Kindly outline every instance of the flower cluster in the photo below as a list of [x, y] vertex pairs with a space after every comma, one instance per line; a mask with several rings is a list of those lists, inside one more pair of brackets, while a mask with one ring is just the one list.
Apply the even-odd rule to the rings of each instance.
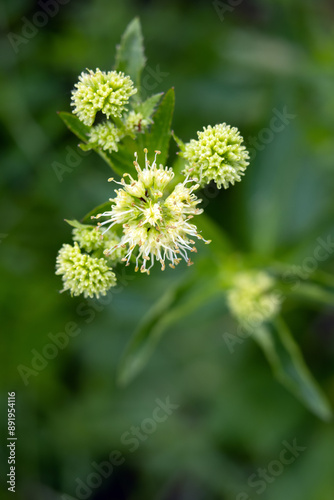
[[[160, 152], [156, 151], [152, 164], [148, 159], [148, 152], [145, 148], [145, 166], [141, 169], [136, 152], [134, 164], [137, 175], [135, 179], [128, 173], [124, 173], [114, 198], [110, 199], [111, 209], [92, 217], [106, 219], [95, 226], [83, 225], [75, 221], [69, 221], [73, 228], [73, 245], [64, 245], [59, 252], [57, 259], [57, 273], [63, 276], [64, 290], [70, 290], [73, 296], [83, 293], [85, 297], [104, 295], [108, 289], [116, 284], [116, 278], [111, 267], [122, 261], [128, 265], [134, 261], [136, 271], [149, 274], [155, 262], [160, 262], [163, 271], [167, 262], [172, 269], [184, 259], [188, 265], [192, 264], [189, 254], [196, 251], [195, 240], [202, 240], [208, 244], [192, 221], [193, 217], [204, 212], [198, 206], [201, 201], [194, 192], [214, 179], [219, 188], [240, 181], [248, 162], [249, 157], [238, 130], [223, 123], [213, 127], [209, 126], [198, 134], [198, 140], [191, 140], [187, 145], [180, 142], [181, 154], [186, 161], [184, 172], [175, 174], [173, 169], [157, 163], [157, 156]], [[157, 94], [142, 102], [139, 98], [133, 102], [129, 100], [137, 91], [130, 77], [121, 72], [115, 71], [104, 72], [98, 69], [83, 71], [72, 93], [73, 114], [85, 125], [86, 144], [80, 144], [83, 150], [93, 149], [117, 153], [125, 136], [135, 139], [137, 134], [145, 131], [153, 122], [151, 117], [162, 94]], [[243, 289], [239, 287], [230, 293], [230, 306], [241, 318], [247, 309], [251, 310], [254, 300], [263, 305], [266, 300], [255, 293], [246, 299], [243, 295]], [[239, 305], [233, 294], [239, 294], [243, 298]], [[122, 149], [122, 160], [127, 156]]]
[[[111, 246], [117, 246], [120, 242], [120, 238], [115, 232], [111, 231], [103, 235], [97, 226], [90, 226], [85, 226], [74, 228], [72, 232], [73, 236], [73, 241], [77, 242], [81, 248], [88, 252], [95, 252], [100, 251], [102, 252]], [[125, 254], [125, 250], [120, 246], [113, 254], [111, 259], [109, 259], [112, 265], [113, 265], [121, 261]]]
[[[145, 168], [141, 169], [136, 157], [134, 163], [137, 173], [138, 179], [134, 180], [129, 174], [125, 174], [119, 183], [122, 187], [115, 191], [117, 196], [110, 200], [112, 204], [111, 210], [97, 215], [96, 218], [107, 217], [99, 226], [107, 225], [106, 232], [115, 225], [121, 225], [123, 229], [123, 235], [119, 244], [110, 247], [104, 254], [111, 255], [120, 247], [127, 247], [127, 252], [123, 260], [129, 265], [131, 257], [135, 256], [136, 266], [135, 270], [139, 270], [139, 261], [141, 261], [140, 271], [148, 274], [156, 261], [160, 262], [162, 271], [165, 267], [165, 260], [169, 261], [169, 265], [173, 268], [181, 261], [181, 257], [186, 260], [188, 266], [192, 264], [187, 252], [196, 252], [195, 242], [192, 238], [202, 239], [208, 243], [197, 231], [197, 227], [189, 222], [193, 216], [203, 212], [197, 206], [200, 201], [193, 192], [199, 187], [187, 178], [182, 183], [178, 183], [170, 194], [167, 188], [174, 176], [173, 169], [161, 165], [157, 166], [157, 150], [152, 165], [147, 158], [147, 152], [145, 148]], [[150, 265], [146, 267], [149, 261]]]
[[105, 242], [103, 237], [97, 227], [91, 226], [82, 226], [80, 227], [75, 227], [72, 232], [73, 237], [73, 241], [77, 242], [80, 248], [84, 249], [85, 251], [90, 252], [101, 249], [102, 251], [104, 248]]
[[262, 271], [251, 271], [249, 272], [241, 273], [236, 276], [234, 282], [234, 287], [228, 292], [228, 305], [233, 315], [237, 318], [239, 322], [245, 325], [258, 325], [273, 318], [278, 312], [280, 308], [280, 303], [279, 296], [273, 290], [275, 282], [272, 277]]
[[228, 189], [229, 183], [233, 185], [236, 181], [240, 181], [248, 164], [249, 155], [243, 143], [243, 139], [240, 134], [237, 128], [222, 123], [213, 127], [209, 126], [204, 128], [202, 132], [197, 132], [198, 140], [193, 139], [182, 148], [182, 155], [190, 164], [185, 166], [184, 174], [190, 174], [202, 187], [213, 180], [219, 189], [223, 186]]
[[89, 143], [91, 147], [100, 147], [104, 150], [113, 151], [118, 151], [118, 144], [124, 135], [120, 129], [118, 129], [114, 123], [110, 121], [106, 121], [93, 127], [92, 127], [89, 133]]
[[112, 121], [107, 120], [102, 123], [92, 126], [88, 135], [88, 148], [101, 148], [110, 152], [114, 151], [118, 152], [118, 144], [124, 137], [128, 135], [135, 139], [136, 133], [144, 131], [152, 121], [150, 118], [144, 118], [142, 114], [131, 110], [126, 116], [125, 114], [118, 128]]
[[133, 111], [131, 111], [125, 116], [124, 123], [124, 129], [125, 133], [134, 136], [134, 132], [139, 132], [146, 129], [149, 125], [153, 123], [151, 118], [147, 117], [144, 117], [142, 113]]
[[97, 112], [101, 111], [108, 118], [111, 116], [116, 117], [120, 117], [126, 108], [129, 98], [137, 92], [130, 77], [121, 72], [114, 71], [104, 72], [97, 68], [96, 71], [89, 70], [88, 73], [82, 72], [79, 78], [79, 82], [75, 84], [75, 88], [72, 93], [72, 105], [74, 108], [73, 112], [86, 126], [92, 126]]
[[[151, 116], [154, 106], [145, 107], [146, 114], [140, 113], [138, 108], [132, 109], [128, 112], [126, 107], [131, 96], [138, 92], [130, 78], [121, 72], [113, 71], [106, 73], [97, 68], [96, 71], [88, 70], [80, 75], [79, 80], [72, 92], [72, 100], [73, 112], [86, 126], [90, 127], [87, 133], [87, 143], [80, 146], [85, 150], [94, 148], [117, 153], [119, 142], [128, 135], [135, 139], [136, 134], [144, 131], [152, 122]], [[94, 124], [98, 112], [102, 113], [105, 117], [104, 121]]]
[[62, 275], [63, 283], [63, 291], [70, 290], [71, 294], [75, 296], [83, 294], [85, 298], [96, 296], [98, 299], [100, 295], [105, 295], [110, 288], [116, 285], [116, 277], [104, 258], [95, 258], [85, 253], [82, 253], [76, 241], [73, 246], [68, 244], [63, 245], [58, 254], [56, 262], [56, 275]]

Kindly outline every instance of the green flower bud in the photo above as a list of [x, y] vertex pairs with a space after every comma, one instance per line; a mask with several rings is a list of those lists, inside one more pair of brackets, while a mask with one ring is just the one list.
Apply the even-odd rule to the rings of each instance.
[[72, 296], [77, 296], [83, 294], [85, 298], [96, 296], [98, 299], [100, 295], [105, 295], [110, 288], [116, 285], [116, 276], [108, 266], [104, 258], [93, 258], [87, 254], [81, 253], [80, 249], [76, 241], [73, 246], [66, 244], [63, 245], [58, 254], [56, 262], [56, 275], [62, 275], [63, 283], [63, 291], [70, 290]]
[[149, 125], [153, 123], [153, 121], [149, 118], [144, 118], [142, 113], [138, 113], [134, 111], [130, 111], [126, 117], [125, 115], [124, 124], [124, 132], [126, 135], [130, 135], [134, 136], [134, 134], [145, 130], [148, 126]]
[[[72, 231], [73, 241], [77, 242], [80, 248], [84, 249], [85, 251], [90, 252], [99, 250], [103, 251], [113, 246], [119, 245], [120, 241], [120, 237], [112, 231], [108, 231], [106, 234], [102, 234], [98, 227], [87, 226], [87, 227], [74, 228]], [[121, 245], [117, 249], [108, 260], [112, 261], [113, 264], [120, 262], [127, 252]]]
[[91, 252], [99, 249], [103, 250], [105, 243], [104, 238], [101, 233], [97, 227], [88, 226], [86, 227], [75, 228], [72, 230], [73, 240], [77, 242], [81, 248], [88, 252]]
[[272, 290], [275, 282], [271, 276], [264, 272], [260, 271], [252, 271], [238, 274], [234, 281], [234, 287], [228, 292], [228, 304], [231, 312], [241, 324], [253, 327], [258, 326], [262, 323], [271, 319], [279, 312], [280, 306], [280, 301], [279, 296]]
[[225, 123], [213, 126], [204, 127], [203, 132], [197, 132], [198, 140], [193, 139], [185, 145], [181, 154], [190, 163], [185, 167], [184, 174], [196, 179], [201, 187], [213, 180], [219, 189], [223, 186], [228, 189], [229, 183], [233, 185], [235, 181], [240, 181], [248, 164], [249, 155], [244, 145], [242, 145], [243, 140], [237, 128], [232, 128]]
[[114, 151], [117, 152], [118, 150], [118, 142], [122, 139], [123, 135], [119, 129], [110, 121], [105, 122], [92, 127], [89, 133], [89, 144], [92, 147], [100, 147], [104, 150], [108, 150], [110, 152]]
[[85, 125], [89, 126], [93, 125], [97, 111], [100, 111], [107, 116], [121, 117], [131, 96], [138, 91], [134, 88], [133, 83], [129, 76], [125, 76], [124, 73], [115, 71], [103, 72], [99, 69], [95, 71], [89, 70], [89, 73], [82, 72], [79, 78], [79, 82], [75, 84], [75, 88], [72, 92], [72, 105], [74, 108], [73, 112]]

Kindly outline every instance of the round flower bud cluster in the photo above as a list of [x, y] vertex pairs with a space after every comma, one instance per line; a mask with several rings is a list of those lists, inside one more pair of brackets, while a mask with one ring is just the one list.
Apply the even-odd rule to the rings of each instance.
[[101, 111], [108, 119], [110, 116], [117, 117], [121, 117], [131, 96], [137, 92], [130, 77], [121, 72], [114, 71], [104, 72], [97, 68], [96, 71], [88, 70], [88, 73], [82, 72], [77, 83], [72, 93], [72, 105], [74, 108], [73, 112], [86, 126], [92, 126], [97, 112]]
[[89, 139], [88, 145], [85, 145], [84, 149], [99, 147], [110, 152], [114, 151], [118, 152], [118, 144], [127, 134], [134, 138], [136, 133], [144, 131], [152, 121], [150, 118], [144, 118], [142, 114], [131, 111], [122, 118], [122, 123], [119, 129], [112, 121], [107, 121], [92, 127], [88, 135]]
[[219, 189], [223, 186], [228, 189], [230, 183], [233, 185], [236, 181], [240, 181], [248, 164], [249, 155], [243, 143], [243, 139], [240, 134], [237, 128], [231, 127], [225, 123], [213, 126], [204, 127], [203, 132], [197, 132], [198, 140], [193, 139], [188, 143], [184, 147], [181, 154], [190, 163], [185, 167], [184, 174], [186, 175], [190, 174], [199, 184], [202, 187], [213, 180]]
[[97, 227], [88, 226], [86, 227], [74, 228], [72, 231], [73, 241], [77, 242], [80, 247], [81, 248], [88, 252], [92, 252], [92, 251], [100, 249], [104, 249], [105, 242], [103, 237]]
[[228, 296], [228, 305], [233, 315], [237, 318], [240, 323], [253, 327], [258, 326], [262, 323], [271, 319], [279, 312], [280, 306], [280, 301], [279, 297], [273, 290], [275, 282], [271, 276], [264, 272], [260, 271], [253, 271], [238, 274], [235, 279], [234, 284], [234, 288], [229, 291]]
[[108, 266], [104, 258], [94, 258], [87, 254], [81, 252], [81, 251], [76, 241], [73, 246], [66, 244], [63, 245], [58, 254], [56, 262], [56, 275], [62, 275], [63, 283], [63, 291], [70, 290], [72, 296], [77, 296], [83, 294], [85, 298], [96, 296], [98, 299], [100, 295], [105, 295], [110, 288], [116, 285], [116, 276]]
[[126, 134], [132, 135], [137, 132], [140, 132], [144, 130], [148, 127], [148, 125], [152, 124], [152, 119], [148, 118], [144, 118], [142, 113], [138, 113], [134, 111], [130, 111], [126, 117], [125, 115], [124, 125], [124, 129]]
[[[197, 231], [197, 227], [189, 222], [194, 215], [200, 214], [202, 210], [196, 207], [200, 201], [192, 192], [199, 187], [195, 184], [187, 188], [193, 181], [187, 179], [182, 183], [177, 184], [170, 194], [167, 189], [174, 176], [172, 169], [157, 164], [156, 160], [158, 152], [157, 150], [152, 166], [147, 158], [147, 152], [145, 148], [145, 168], [141, 169], [136, 157], [134, 163], [138, 176], [137, 180], [125, 173], [120, 183], [121, 189], [115, 190], [117, 196], [110, 200], [113, 204], [111, 210], [95, 216], [108, 218], [98, 226], [108, 225], [106, 232], [113, 226], [118, 224], [123, 226], [123, 235], [119, 244], [108, 249], [105, 254], [110, 255], [121, 246], [127, 247], [127, 252], [123, 260], [129, 265], [131, 257], [135, 257], [137, 272], [141, 261], [140, 271], [148, 274], [153, 266], [155, 261], [159, 261], [163, 271], [165, 267], [165, 260], [169, 261], [169, 265], [173, 268], [184, 258], [189, 266], [192, 263], [187, 253], [196, 251], [194, 238], [204, 239]], [[149, 267], [145, 267], [150, 263]]]
[[113, 122], [109, 121], [105, 121], [105, 122], [92, 127], [89, 133], [89, 144], [93, 147], [100, 147], [104, 150], [108, 150], [110, 152], [114, 151], [117, 152], [118, 150], [118, 143], [124, 135], [121, 130], [117, 128]]
[[[110, 231], [104, 235], [101, 232], [97, 226], [88, 226], [86, 227], [74, 228], [72, 232], [73, 236], [73, 240], [77, 242], [81, 248], [88, 252], [98, 251], [99, 250], [103, 251], [112, 246], [117, 246], [120, 242], [120, 238], [117, 234], [112, 231]], [[111, 259], [113, 264], [120, 262], [125, 255], [125, 249], [120, 246], [113, 254]]]

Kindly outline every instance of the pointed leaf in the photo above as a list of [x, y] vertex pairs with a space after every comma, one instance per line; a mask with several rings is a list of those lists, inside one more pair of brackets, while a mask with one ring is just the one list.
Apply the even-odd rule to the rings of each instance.
[[175, 102], [175, 98], [174, 89], [170, 89], [165, 95], [155, 114], [153, 116], [153, 123], [150, 132], [145, 134], [142, 140], [142, 142], [151, 155], [157, 150], [161, 151], [158, 161], [164, 165], [166, 164], [171, 134], [171, 126]]
[[116, 53], [116, 61], [115, 68], [117, 71], [121, 71], [130, 76], [138, 90], [140, 86], [140, 79], [141, 73], [145, 65], [146, 59], [144, 53], [143, 39], [140, 22], [138, 18], [135, 18], [127, 27], [121, 39], [120, 45], [118, 45]]
[[137, 149], [135, 141], [129, 137], [124, 137], [121, 144], [118, 147], [118, 151], [110, 153], [101, 149], [94, 149], [118, 175], [118, 176], [122, 177], [124, 173], [134, 174], [135, 170], [133, 165], [134, 157], [134, 153]]
[[82, 141], [86, 142], [88, 138], [88, 132], [89, 134], [91, 128], [82, 123], [74, 114], [67, 112], [58, 112], [59, 116], [63, 121], [68, 128]]
[[277, 320], [275, 327], [271, 328], [264, 326], [254, 330], [253, 337], [263, 350], [270, 364], [277, 379], [289, 390], [312, 412], [323, 420], [328, 420], [332, 417], [332, 412], [328, 401], [307, 367], [300, 350], [287, 327], [282, 320]]
[[180, 183], [184, 182], [185, 178], [185, 176], [181, 173], [184, 169], [186, 162], [185, 158], [184, 160], [180, 155], [177, 155], [172, 165], [167, 166], [171, 166], [175, 175], [174, 176], [170, 183], [168, 185], [168, 189], [170, 193], [175, 187], [178, 183]]
[[88, 227], [94, 227], [93, 225], [83, 224], [82, 224], [76, 220], [69, 220], [65, 219], [65, 223], [66, 222], [71, 226], [78, 229], [84, 229]]
[[73, 114], [66, 112], [60, 112], [59, 115], [66, 125], [84, 144], [80, 144], [79, 146], [83, 151], [91, 150], [95, 151], [114, 171], [120, 177], [126, 172], [130, 173], [135, 171], [133, 166], [134, 152], [136, 150], [135, 141], [129, 137], [125, 137], [122, 141], [122, 143], [119, 147], [119, 151], [111, 153], [108, 152], [96, 147], [87, 146], [88, 134], [90, 132], [91, 128], [85, 125]]
[[295, 285], [295, 289], [290, 292], [290, 295], [294, 297], [299, 298], [305, 302], [305, 300], [317, 303], [324, 304], [331, 306], [334, 306], [334, 293], [330, 290], [323, 286], [317, 284], [311, 283], [298, 283]]
[[220, 278], [216, 273], [215, 277], [207, 274], [202, 280], [196, 275], [168, 289], [165, 293], [148, 312], [135, 332], [128, 345], [121, 361], [118, 374], [118, 381], [122, 384], [126, 384], [134, 378], [144, 367], [148, 361], [156, 345], [164, 332], [170, 325], [203, 305], [215, 295], [220, 289]]
[[92, 222], [92, 216], [96, 216], [97, 214], [102, 213], [106, 211], [110, 211], [111, 209], [111, 202], [109, 201], [106, 202], [98, 206], [93, 209], [87, 214], [83, 217], [82, 221], [86, 224], [88, 224]]
[[174, 132], [173, 130], [172, 133], [173, 138], [181, 151], [184, 151], [185, 149], [185, 143], [179, 138], [178, 138]]
[[[225, 233], [222, 227], [217, 224], [213, 219], [204, 213], [194, 218], [194, 223], [195, 223], [199, 233], [207, 240], [211, 240], [210, 244], [207, 247], [208, 251], [212, 254], [220, 265], [227, 259], [227, 256], [233, 252], [233, 247], [228, 237]], [[228, 265], [230, 267], [230, 261]]]
[[164, 93], [161, 93], [153, 95], [144, 101], [138, 104], [134, 107], [134, 110], [142, 114], [145, 119], [150, 118], [154, 111], [163, 94]]

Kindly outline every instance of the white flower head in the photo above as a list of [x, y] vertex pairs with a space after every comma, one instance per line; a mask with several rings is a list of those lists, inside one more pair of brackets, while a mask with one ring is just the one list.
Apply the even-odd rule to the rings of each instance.
[[189, 222], [192, 217], [203, 212], [197, 206], [200, 201], [192, 192], [198, 185], [186, 186], [193, 182], [186, 178], [184, 182], [177, 185], [171, 193], [166, 190], [174, 175], [173, 169], [157, 164], [157, 156], [160, 152], [156, 150], [154, 160], [151, 165], [147, 158], [147, 152], [145, 148], [145, 168], [141, 169], [138, 163], [136, 154], [134, 163], [137, 173], [137, 180], [133, 179], [129, 174], [125, 174], [120, 182], [121, 188], [115, 191], [117, 196], [109, 201], [113, 202], [111, 210], [97, 215], [96, 218], [107, 217], [105, 221], [98, 225], [102, 226], [107, 225], [106, 233], [113, 226], [119, 224], [123, 226], [123, 235], [119, 244], [109, 249], [105, 255], [110, 255], [120, 246], [127, 248], [127, 253], [123, 260], [129, 265], [131, 257], [135, 257], [137, 271], [141, 262], [140, 271], [149, 273], [155, 261], [159, 261], [163, 270], [165, 266], [165, 260], [169, 261], [169, 265], [173, 268], [183, 259], [191, 266], [192, 263], [187, 253], [196, 251], [194, 238], [201, 239], [208, 243], [197, 231], [196, 226]]

